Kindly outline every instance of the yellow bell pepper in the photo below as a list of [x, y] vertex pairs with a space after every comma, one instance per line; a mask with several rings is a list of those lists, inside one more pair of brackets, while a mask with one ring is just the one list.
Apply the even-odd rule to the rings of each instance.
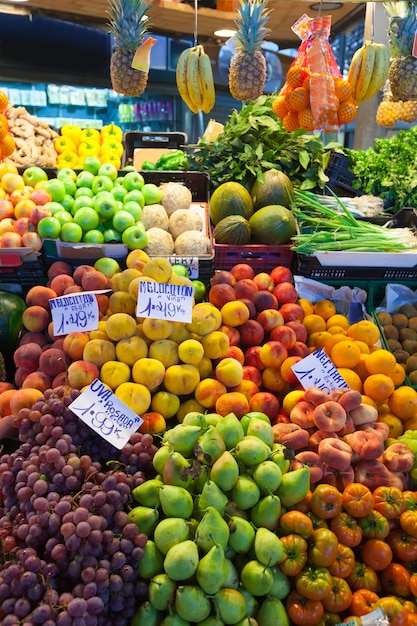
[[80, 142], [80, 137], [82, 129], [78, 126], [74, 124], [67, 124], [62, 126], [60, 131], [62, 136], [68, 137], [73, 142], [75, 146], [78, 146]]
[[69, 167], [73, 169], [77, 168], [78, 160], [78, 156], [77, 152], [68, 150], [59, 154], [57, 161], [58, 168]]
[[101, 143], [101, 137], [100, 132], [98, 129], [92, 128], [86, 128], [81, 131], [80, 136], [80, 143], [94, 141]]
[[92, 140], [85, 140], [80, 143], [78, 147], [78, 155], [83, 157], [91, 155], [95, 155], [98, 156], [100, 152], [100, 143], [96, 141]]
[[108, 152], [114, 152], [120, 156], [121, 157], [124, 151], [124, 147], [123, 146], [120, 142], [109, 140], [105, 140], [101, 145], [101, 152], [102, 154]]
[[100, 155], [100, 159], [102, 163], [102, 164], [107, 163], [111, 163], [118, 169], [120, 169], [121, 165], [121, 158], [117, 153], [111, 152], [107, 152], [105, 153]]
[[113, 122], [109, 123], [111, 124], [106, 125], [101, 128], [101, 133], [102, 141], [109, 139], [116, 141], [121, 142], [123, 137], [123, 132], [122, 128], [118, 126]]
[[66, 151], [77, 152], [77, 148], [73, 141], [68, 137], [64, 136], [60, 136], [55, 140], [54, 145], [55, 149], [58, 154], [60, 154]]

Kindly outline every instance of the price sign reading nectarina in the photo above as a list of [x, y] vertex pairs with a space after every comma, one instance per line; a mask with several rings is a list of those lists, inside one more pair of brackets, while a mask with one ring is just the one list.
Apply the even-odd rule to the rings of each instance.
[[97, 299], [94, 294], [97, 293], [104, 293], [105, 291], [99, 292], [88, 292], [76, 293], [60, 296], [49, 300], [52, 319], [54, 336], [68, 334], [75, 331], [80, 331], [84, 332], [97, 329], [99, 320], [99, 309]]
[[141, 281], [140, 280], [136, 312], [137, 317], [144, 317], [162, 320], [178, 321], [188, 323], [192, 321], [192, 311], [194, 287], [187, 285], [179, 285], [164, 283]]
[[329, 393], [335, 389], [344, 388], [348, 388], [347, 384], [325, 352], [321, 348], [316, 350], [306, 357], [297, 363], [291, 368], [305, 390], [310, 387], [316, 387], [327, 393]]
[[144, 420], [126, 405], [110, 390], [100, 380], [96, 379], [68, 406], [77, 416], [81, 420], [112, 445], [121, 450], [129, 439], [131, 434], [139, 429]]

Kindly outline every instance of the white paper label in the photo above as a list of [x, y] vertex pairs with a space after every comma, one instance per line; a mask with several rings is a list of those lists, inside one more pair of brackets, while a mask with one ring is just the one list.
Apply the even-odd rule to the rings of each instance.
[[138, 297], [136, 313], [137, 317], [145, 317], [163, 320], [178, 321], [188, 323], [192, 321], [192, 311], [194, 288], [188, 285], [179, 285], [164, 283], [153, 282], [141, 280], [139, 284]]
[[60, 296], [49, 300], [52, 318], [54, 336], [64, 335], [76, 331], [84, 332], [97, 329], [99, 320], [99, 309], [97, 299], [93, 292], [81, 292]]
[[122, 449], [129, 439], [131, 434], [137, 430], [144, 421], [98, 379], [95, 379], [86, 390], [79, 395], [77, 399], [72, 402], [69, 407], [79, 418], [103, 438], [118, 449]]
[[337, 369], [322, 348], [316, 350], [306, 357], [294, 365], [291, 369], [297, 377], [304, 389], [312, 387], [316, 387], [329, 394], [333, 390], [341, 388], [349, 388], [346, 382], [340, 374]]

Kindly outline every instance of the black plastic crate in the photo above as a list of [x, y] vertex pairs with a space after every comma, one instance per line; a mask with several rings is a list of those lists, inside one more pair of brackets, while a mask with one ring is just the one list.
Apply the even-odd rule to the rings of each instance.
[[15, 266], [0, 266], [0, 290], [5, 289], [7, 290], [8, 286], [16, 286], [13, 291], [26, 295], [29, 289], [37, 285], [44, 285], [48, 282], [47, 269], [43, 257], [39, 257], [36, 261], [24, 261], [21, 265]]
[[135, 149], [149, 150], [149, 159], [156, 162], [159, 152], [166, 151], [174, 149], [182, 149], [186, 146], [188, 139], [187, 134], [183, 132], [148, 132], [128, 131], [124, 133], [123, 142], [124, 152], [122, 158], [122, 167], [134, 164], [134, 157]]
[[296, 269], [301, 275], [319, 280], [322, 279], [353, 279], [390, 281], [397, 280], [402, 281], [417, 280], [417, 265], [410, 268], [369, 267], [340, 266], [336, 267], [330, 266], [323, 266], [316, 257], [296, 254]]
[[329, 179], [327, 186], [336, 193], [341, 196], [351, 196], [349, 197], [363, 195], [363, 192], [353, 186], [353, 182], [356, 178], [354, 174], [350, 171], [348, 157], [337, 152], [332, 152], [329, 161], [328, 166], [325, 172]]

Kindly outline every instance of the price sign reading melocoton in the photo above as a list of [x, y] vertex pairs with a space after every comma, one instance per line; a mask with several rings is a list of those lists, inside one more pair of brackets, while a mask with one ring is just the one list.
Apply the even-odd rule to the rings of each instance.
[[192, 310], [194, 287], [187, 285], [178, 285], [167, 283], [150, 282], [141, 280], [139, 284], [136, 313], [137, 317], [145, 317], [163, 320], [179, 321], [189, 323], [192, 318]]
[[122, 449], [129, 439], [131, 434], [137, 430], [143, 422], [141, 418], [108, 389], [99, 379], [95, 379], [69, 406], [70, 409], [85, 423], [103, 438], [118, 449]]
[[291, 368], [304, 388], [316, 387], [329, 394], [333, 390], [341, 388], [347, 388], [349, 387], [325, 352], [321, 348], [316, 350], [306, 357], [297, 363]]
[[91, 292], [74, 293], [53, 298], [49, 300], [52, 318], [54, 333], [55, 336], [66, 334], [76, 331], [88, 331], [97, 329], [99, 320], [99, 309], [97, 299], [94, 293], [105, 293], [106, 289], [101, 291]]

